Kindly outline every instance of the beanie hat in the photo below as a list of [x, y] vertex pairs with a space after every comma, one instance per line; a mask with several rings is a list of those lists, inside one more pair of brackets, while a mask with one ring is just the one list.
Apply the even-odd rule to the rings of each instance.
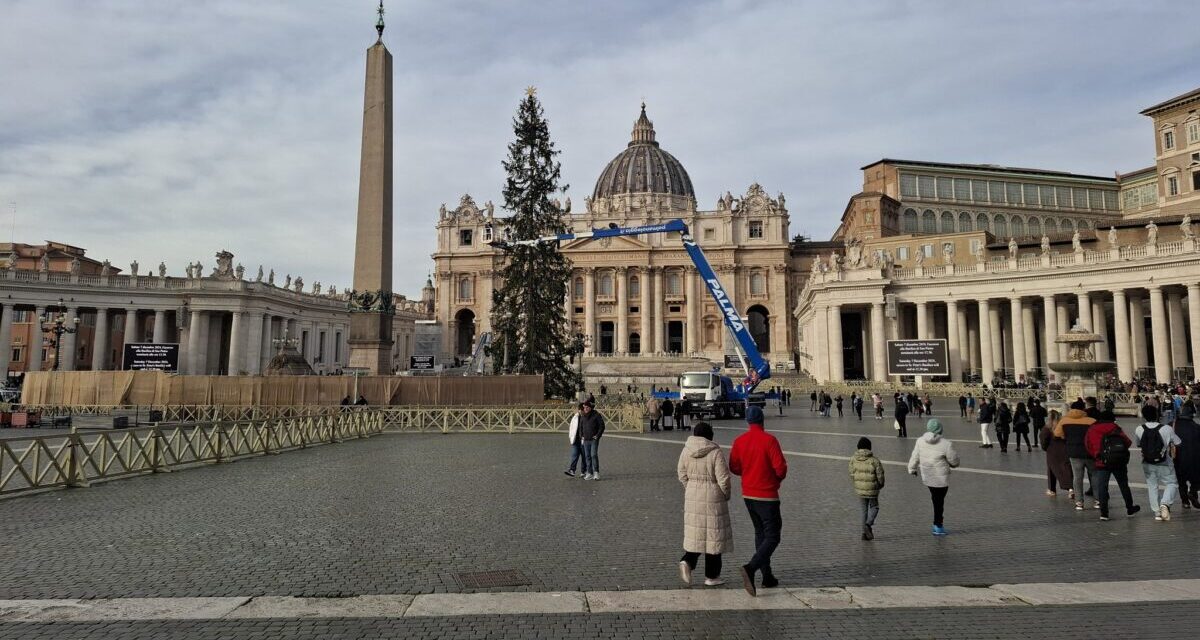
[[764, 424], [764, 414], [761, 408], [757, 406], [749, 406], [746, 411], [746, 421], [750, 424]]
[[940, 422], [936, 419], [931, 419], [927, 421], [926, 430], [927, 432], [935, 434], [940, 434], [943, 432], [943, 428]]
[[865, 449], [869, 450], [872, 448], [872, 444], [869, 438], [865, 437], [861, 437], [858, 441], [856, 449]]

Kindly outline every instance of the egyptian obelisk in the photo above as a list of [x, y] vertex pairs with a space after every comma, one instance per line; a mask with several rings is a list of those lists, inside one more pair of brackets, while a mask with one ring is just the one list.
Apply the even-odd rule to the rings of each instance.
[[382, 0], [378, 8], [377, 42], [367, 50], [366, 72], [353, 288], [350, 304], [351, 322], [349, 342], [351, 367], [368, 370], [372, 375], [388, 375], [392, 373], [391, 347], [394, 306], [392, 296], [392, 57], [382, 41], [384, 26]]

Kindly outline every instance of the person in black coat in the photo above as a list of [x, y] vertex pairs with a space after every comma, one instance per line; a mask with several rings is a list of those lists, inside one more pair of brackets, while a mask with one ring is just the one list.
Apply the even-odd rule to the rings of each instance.
[[1006, 402], [1000, 402], [999, 406], [996, 412], [995, 425], [995, 431], [1001, 449], [1001, 453], [1007, 453], [1007, 449], [1012, 425], [1013, 416], [1011, 410]]
[[1191, 400], [1182, 403], [1173, 429], [1182, 442], [1177, 448], [1175, 467], [1178, 477], [1181, 500], [1185, 508], [1192, 507], [1200, 510], [1200, 426], [1196, 421], [1197, 415], [1196, 404]]
[[[663, 430], [672, 430], [674, 427], [674, 412], [675, 404], [668, 398], [663, 400], [661, 407], [663, 415], [663, 419], [662, 426]], [[668, 425], [668, 421], [672, 421], [672, 424]]]
[[1028, 451], [1032, 452], [1032, 448], [1029, 436], [1030, 430], [1031, 420], [1028, 412], [1025, 403], [1021, 402], [1017, 404], [1016, 410], [1013, 416], [1013, 431], [1015, 435], [1016, 451], [1020, 451], [1022, 438], [1024, 438]]
[[895, 408], [894, 418], [898, 426], [897, 437], [907, 438], [906, 423], [906, 418], [909, 412], [908, 403], [902, 398], [897, 401]]

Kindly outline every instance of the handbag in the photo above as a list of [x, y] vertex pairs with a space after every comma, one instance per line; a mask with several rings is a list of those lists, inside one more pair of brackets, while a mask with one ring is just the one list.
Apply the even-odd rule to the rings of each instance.
[[899, 431], [900, 429], [900, 425], [898, 421], [894, 419], [893, 422], [893, 426], [895, 430]]

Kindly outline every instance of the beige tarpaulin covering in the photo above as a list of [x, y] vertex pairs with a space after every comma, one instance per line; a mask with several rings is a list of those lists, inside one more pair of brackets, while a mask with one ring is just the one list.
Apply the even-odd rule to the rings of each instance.
[[[30, 372], [25, 375], [21, 402], [33, 405], [208, 405], [244, 406], [335, 405], [354, 393], [355, 381], [351, 376], [210, 376], [176, 375], [155, 371], [82, 371], [78, 372]], [[543, 402], [543, 382], [541, 376], [402, 377], [392, 376], [363, 376], [358, 378], [358, 391], [371, 405], [494, 405], [537, 404]]]

